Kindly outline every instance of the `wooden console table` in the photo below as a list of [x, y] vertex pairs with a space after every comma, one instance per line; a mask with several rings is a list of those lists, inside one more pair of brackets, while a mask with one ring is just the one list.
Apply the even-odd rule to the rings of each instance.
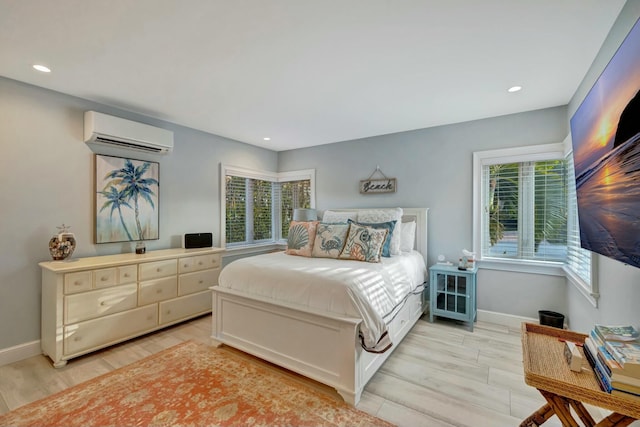
[[[522, 323], [522, 334], [523, 360], [525, 379], [527, 384], [538, 389], [545, 399], [547, 403], [521, 423], [519, 427], [538, 427], [555, 414], [566, 427], [581, 427], [574, 417], [574, 413], [581, 420], [585, 427], [625, 427], [640, 418], [640, 399], [612, 395], [601, 390], [590, 366], [584, 368], [582, 372], [572, 372], [563, 357], [564, 344], [562, 340], [583, 343], [587, 335], [551, 327], [528, 323]], [[596, 423], [584, 406], [584, 403], [614, 411], [611, 415]]]

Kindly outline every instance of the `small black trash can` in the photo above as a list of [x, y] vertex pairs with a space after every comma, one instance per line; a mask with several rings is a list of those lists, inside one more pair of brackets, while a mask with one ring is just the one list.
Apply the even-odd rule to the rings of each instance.
[[541, 325], [550, 326], [558, 328], [563, 329], [565, 316], [563, 314], [551, 311], [545, 310], [539, 310], [539, 322]]

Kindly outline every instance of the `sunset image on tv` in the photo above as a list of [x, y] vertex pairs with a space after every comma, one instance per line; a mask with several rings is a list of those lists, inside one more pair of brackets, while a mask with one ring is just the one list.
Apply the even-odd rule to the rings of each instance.
[[582, 247], [631, 265], [640, 267], [640, 23], [636, 23], [571, 119], [571, 131], [575, 169], [579, 222]]

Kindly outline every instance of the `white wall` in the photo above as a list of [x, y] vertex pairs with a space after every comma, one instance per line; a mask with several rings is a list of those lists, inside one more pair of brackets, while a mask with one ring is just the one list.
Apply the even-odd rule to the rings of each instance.
[[[583, 332], [588, 331], [592, 328], [594, 323], [604, 323], [617, 324], [630, 323], [640, 328], [640, 269], [626, 265], [608, 258], [593, 254], [597, 258], [598, 270], [597, 278], [601, 295], [598, 308], [593, 307], [573, 286], [567, 286], [567, 300], [569, 304], [568, 311], [572, 328]], [[573, 115], [628, 33], [640, 16], [640, 0], [628, 0], [585, 78], [568, 106], [568, 118]]]
[[[519, 146], [562, 142], [568, 133], [565, 107], [557, 107], [548, 109], [420, 130], [380, 136], [358, 140], [283, 152], [279, 156], [279, 171], [309, 168], [316, 168], [317, 208], [322, 209], [345, 207], [403, 206], [429, 208], [429, 265], [436, 262], [438, 254], [444, 254], [448, 260], [457, 260], [463, 248], [472, 249], [472, 152]], [[564, 277], [483, 270], [478, 275], [478, 308], [487, 310], [527, 317], [537, 318], [539, 308], [563, 312], [567, 309]], [[358, 187], [359, 180], [366, 179], [375, 169], [377, 164], [386, 176], [398, 178], [397, 192], [392, 194], [360, 195]]]
[[175, 132], [175, 148], [172, 154], [164, 156], [121, 150], [103, 153], [160, 162], [160, 240], [146, 242], [149, 250], [181, 246], [180, 236], [186, 232], [199, 231], [213, 231], [215, 244], [219, 244], [220, 213], [219, 164], [223, 163], [264, 170], [277, 171], [277, 153], [205, 133], [136, 115], [0, 77], [0, 80], [0, 253], [0, 350], [40, 339], [40, 271], [38, 262], [52, 260], [48, 251], [48, 241], [61, 223], [70, 224], [78, 242], [74, 257], [131, 252], [133, 247], [131, 243], [93, 244], [93, 151], [83, 142], [83, 112], [91, 109], [170, 129]]

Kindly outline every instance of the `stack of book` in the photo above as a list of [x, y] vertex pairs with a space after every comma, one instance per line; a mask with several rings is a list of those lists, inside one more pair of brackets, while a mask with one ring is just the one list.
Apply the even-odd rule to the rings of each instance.
[[585, 356], [591, 365], [603, 391], [613, 394], [640, 399], [640, 333], [632, 326], [614, 326], [596, 325], [585, 340], [584, 350]]

